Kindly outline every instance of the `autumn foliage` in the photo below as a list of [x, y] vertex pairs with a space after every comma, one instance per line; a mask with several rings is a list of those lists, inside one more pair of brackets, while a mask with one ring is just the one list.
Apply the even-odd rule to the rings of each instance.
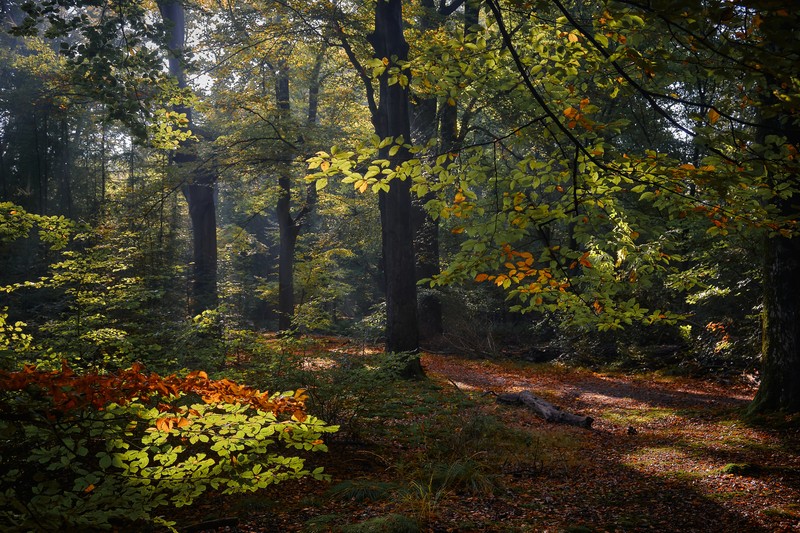
[[[30, 365], [17, 372], [0, 371], [0, 439], [4, 444], [0, 465], [0, 529], [73, 530], [84, 528], [140, 527], [147, 523], [168, 525], [172, 522], [155, 510], [189, 505], [205, 492], [237, 493], [254, 491], [282, 481], [307, 477], [324, 480], [323, 468], [305, 469], [306, 452], [327, 451], [322, 436], [337, 429], [305, 413], [303, 390], [271, 394], [225, 379], [215, 380], [199, 370], [182, 377], [145, 373], [140, 364], [112, 374], [78, 374], [65, 364], [60, 371], [41, 371]], [[279, 449], [295, 451], [282, 456]]]
[[[168, 398], [193, 393], [201, 397], [206, 404], [226, 403], [247, 405], [275, 415], [289, 413], [301, 423], [305, 420], [303, 391], [299, 390], [290, 396], [271, 397], [268, 392], [262, 392], [245, 385], [240, 385], [226, 378], [212, 381], [204, 371], [193, 371], [183, 378], [174, 375], [162, 377], [155, 373], [145, 374], [142, 364], [135, 364], [129, 369], [110, 374], [77, 374], [64, 362], [60, 371], [39, 371], [32, 365], [26, 365], [22, 371], [16, 372], [0, 371], [0, 391], [20, 391], [37, 389], [46, 394], [52, 403], [52, 410], [48, 415], [51, 419], [69, 412], [89, 408], [101, 409], [112, 401], [123, 406], [133, 400], [147, 401], [160, 396]], [[161, 402], [157, 408], [163, 412], [170, 412], [171, 406]]]

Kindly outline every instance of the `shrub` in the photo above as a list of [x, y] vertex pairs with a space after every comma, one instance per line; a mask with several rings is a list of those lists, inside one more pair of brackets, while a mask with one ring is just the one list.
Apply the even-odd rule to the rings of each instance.
[[[228, 380], [211, 380], [201, 371], [182, 378], [143, 374], [141, 366], [109, 375], [77, 375], [65, 366], [60, 372], [42, 372], [28, 366], [23, 372], [0, 372], [0, 458], [0, 527], [15, 530], [47, 530], [106, 529], [138, 523], [172, 524], [154, 513], [160, 507], [189, 505], [201, 494], [211, 489], [227, 494], [254, 491], [278, 482], [305, 477], [326, 478], [321, 469], [307, 470], [301, 453], [327, 450], [321, 437], [338, 429], [305, 414], [303, 391], [270, 395]], [[280, 448], [295, 453], [280, 454]]]

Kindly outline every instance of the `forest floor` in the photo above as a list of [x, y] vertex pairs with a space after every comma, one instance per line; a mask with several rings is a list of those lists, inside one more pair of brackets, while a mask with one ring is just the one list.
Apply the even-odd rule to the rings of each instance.
[[[741, 417], [755, 390], [745, 385], [647, 374], [630, 375], [501, 360], [485, 361], [450, 355], [424, 354], [422, 361], [429, 380], [397, 383], [388, 400], [353, 414], [341, 436], [330, 439], [329, 453], [308, 458], [312, 465], [322, 464], [332, 478], [330, 483], [306, 481], [284, 483], [257, 494], [205, 502], [196, 508], [193, 518], [238, 516], [240, 531], [395, 531], [514, 531], [551, 532], [652, 531], [765, 532], [800, 531], [800, 434], [796, 423], [782, 428], [746, 424]], [[492, 393], [515, 392], [527, 390], [571, 412], [591, 416], [595, 421], [591, 430], [545, 422], [525, 408], [497, 404]], [[325, 347], [335, 354], [346, 349], [331, 342]]]

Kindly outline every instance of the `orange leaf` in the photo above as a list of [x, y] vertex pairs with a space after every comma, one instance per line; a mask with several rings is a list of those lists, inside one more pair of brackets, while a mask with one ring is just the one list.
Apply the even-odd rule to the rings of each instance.
[[475, 277], [475, 281], [478, 282], [482, 282], [487, 280], [489, 276], [485, 273], [480, 273]]
[[708, 117], [711, 124], [715, 124], [718, 120], [720, 117], [720, 113], [715, 110], [713, 108], [708, 110]]

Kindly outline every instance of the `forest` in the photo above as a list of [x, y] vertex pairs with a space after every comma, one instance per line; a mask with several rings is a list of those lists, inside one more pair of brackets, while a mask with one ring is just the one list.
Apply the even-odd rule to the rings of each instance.
[[210, 531], [407, 532], [796, 531], [800, 520], [800, 5], [783, 0], [0, 0], [0, 528], [4, 531]]

